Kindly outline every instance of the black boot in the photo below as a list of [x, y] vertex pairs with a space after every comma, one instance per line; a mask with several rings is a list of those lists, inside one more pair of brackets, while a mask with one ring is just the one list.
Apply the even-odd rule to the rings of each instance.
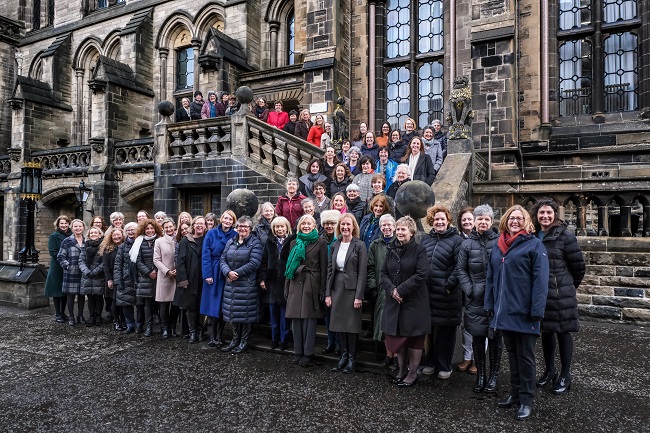
[[232, 327], [233, 336], [231, 341], [229, 345], [221, 348], [222, 353], [223, 352], [230, 352], [234, 349], [239, 346], [240, 342], [241, 335], [239, 327], [241, 325], [237, 324], [233, 324]]
[[343, 373], [348, 374], [354, 373], [356, 370], [357, 359], [356, 356], [356, 350], [358, 338], [358, 334], [349, 333], [347, 334], [348, 350], [348, 362], [344, 369], [343, 368]]
[[216, 348], [221, 348], [224, 344], [223, 337], [222, 339], [223, 330], [225, 326], [225, 322], [220, 318], [219, 320], [218, 318], [215, 337]]
[[476, 382], [473, 390], [475, 393], [479, 393], [483, 392], [485, 386], [486, 370], [485, 359], [486, 355], [485, 352], [484, 339], [477, 339], [475, 340], [481, 340], [478, 342], [474, 341], [472, 344], [473, 348], [474, 360], [477, 370]]
[[[342, 349], [341, 357], [337, 365], [330, 370], [336, 372], [341, 372], [346, 366], [349, 360], [349, 354], [347, 348], [348, 344], [347, 343], [347, 333], [340, 333], [337, 335], [337, 339], [339, 342], [339, 344]], [[332, 347], [334, 347], [334, 343], [332, 341]]]
[[489, 341], [488, 345], [489, 355], [490, 369], [490, 373], [489, 378], [483, 392], [490, 393], [495, 393], [497, 389], [497, 385], [501, 359], [502, 351], [501, 347], [497, 346], [496, 342]]
[[163, 325], [162, 336], [163, 339], [168, 339], [169, 337], [169, 332], [168, 327], [167, 325]]
[[152, 334], [152, 315], [150, 314], [146, 317], [145, 318], [145, 327], [144, 336], [146, 337], [150, 337]]
[[239, 354], [237, 353], [242, 353], [246, 352], [248, 348], [250, 335], [252, 330], [252, 324], [250, 323], [239, 324], [241, 330], [241, 334], [240, 343], [237, 347], [232, 350], [232, 353]]

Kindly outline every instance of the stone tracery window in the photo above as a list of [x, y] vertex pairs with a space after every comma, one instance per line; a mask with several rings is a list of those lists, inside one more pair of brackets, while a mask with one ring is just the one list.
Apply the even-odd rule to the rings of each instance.
[[638, 109], [638, 54], [640, 21], [638, 15], [637, 0], [559, 0], [558, 12], [559, 66], [559, 116], [570, 116], [627, 111], [634, 111]]
[[443, 119], [444, 65], [444, 12], [442, 0], [386, 0], [386, 56], [384, 60], [386, 79], [386, 111], [387, 121], [395, 128], [402, 128], [407, 117], [415, 118], [420, 128], [429, 124], [435, 119]]
[[295, 15], [292, 9], [288, 16], [287, 21], [287, 65], [291, 65], [295, 64]]
[[176, 89], [179, 90], [187, 89], [193, 87], [194, 75], [194, 49], [191, 47], [184, 47], [176, 50]]

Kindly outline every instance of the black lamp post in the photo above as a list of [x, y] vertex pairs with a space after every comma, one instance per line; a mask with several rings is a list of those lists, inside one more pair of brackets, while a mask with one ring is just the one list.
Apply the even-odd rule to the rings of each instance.
[[21, 268], [29, 261], [37, 264], [39, 251], [35, 249], [35, 231], [34, 227], [35, 203], [41, 198], [42, 188], [42, 168], [40, 163], [30, 162], [25, 162], [22, 167], [21, 172], [20, 199], [26, 201], [27, 211], [26, 234], [25, 247], [19, 251], [19, 259], [21, 264]]
[[85, 181], [81, 180], [79, 186], [75, 191], [78, 205], [76, 213], [76, 219], [83, 219], [83, 213], [85, 209], [85, 204], [88, 200], [89, 194], [93, 189], [86, 187], [84, 182]]

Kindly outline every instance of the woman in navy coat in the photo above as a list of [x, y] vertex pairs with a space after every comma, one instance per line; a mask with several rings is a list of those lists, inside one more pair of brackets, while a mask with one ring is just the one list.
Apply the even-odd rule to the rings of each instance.
[[231, 210], [227, 210], [220, 216], [220, 224], [216, 227], [208, 231], [203, 242], [202, 261], [202, 275], [204, 279], [201, 295], [200, 314], [212, 317], [211, 338], [207, 347], [216, 348], [220, 348], [223, 344], [221, 336], [223, 331], [224, 323], [221, 317], [223, 290], [226, 278], [222, 274], [220, 268], [220, 262], [222, 253], [227, 242], [238, 234], [233, 228], [237, 216]]
[[504, 343], [508, 353], [511, 375], [511, 387], [509, 395], [498, 403], [499, 408], [507, 408], [519, 404], [516, 418], [520, 420], [528, 418], [532, 412], [533, 398], [535, 387], [535, 343], [540, 334], [540, 322], [543, 318], [547, 295], [549, 272], [549, 265], [546, 251], [542, 243], [534, 234], [534, 227], [528, 212], [518, 204], [505, 211], [499, 226], [500, 235], [496, 245], [492, 249], [487, 275], [484, 308], [491, 317], [490, 331], [498, 330], [502, 332]]

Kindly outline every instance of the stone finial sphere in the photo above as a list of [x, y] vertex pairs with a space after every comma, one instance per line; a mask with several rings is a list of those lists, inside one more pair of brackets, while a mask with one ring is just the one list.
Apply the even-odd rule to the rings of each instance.
[[235, 91], [235, 95], [239, 103], [243, 105], [248, 104], [253, 101], [253, 91], [247, 86], [241, 86]]
[[395, 203], [398, 210], [402, 215], [408, 215], [415, 219], [423, 218], [426, 215], [427, 209], [435, 204], [435, 195], [431, 187], [423, 181], [414, 180], [404, 183], [398, 190], [395, 197]]
[[171, 116], [174, 112], [175, 108], [172, 102], [165, 100], [161, 101], [158, 105], [158, 110], [161, 115], [167, 117]]
[[257, 213], [258, 207], [258, 199], [254, 192], [244, 188], [240, 188], [232, 191], [226, 198], [226, 208], [233, 211], [238, 218], [244, 215], [252, 217]]

